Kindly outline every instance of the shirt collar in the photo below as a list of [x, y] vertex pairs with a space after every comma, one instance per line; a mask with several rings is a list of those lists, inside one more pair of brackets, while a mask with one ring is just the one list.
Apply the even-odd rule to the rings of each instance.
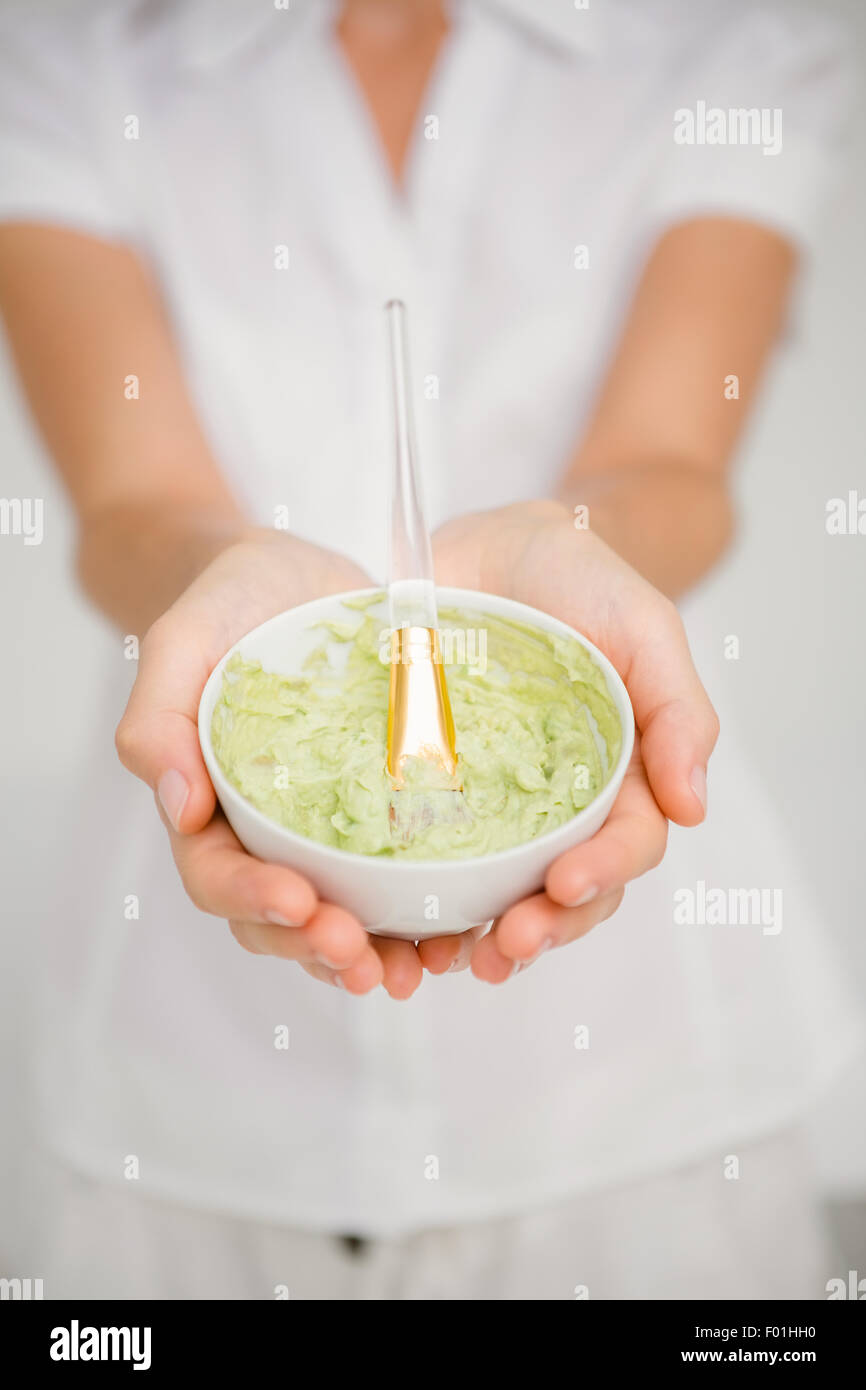
[[[270, 25], [272, 33], [278, 33], [277, 24], [292, 27], [328, 17], [339, 8], [339, 0], [291, 0], [284, 11], [264, 5], [252, 7], [245, 0], [186, 0], [177, 10], [168, 12], [181, 42], [183, 66], [209, 67], [257, 36]], [[560, 50], [595, 57], [603, 52], [605, 8], [612, 0], [585, 0], [586, 8], [579, 8], [574, 0], [469, 0], [473, 4], [499, 18], [504, 18]], [[461, 0], [451, 0], [458, 8]]]
[[261, 3], [253, 5], [247, 0], [182, 0], [172, 9], [169, 1], [156, 11], [164, 22], [176, 60], [184, 68], [208, 70], [229, 59], [239, 50], [249, 45], [306, 25], [331, 9], [328, 0], [289, 0], [277, 10], [276, 4]]
[[475, 0], [475, 3], [492, 12], [499, 12], [522, 28], [529, 30], [552, 46], [569, 52], [597, 58], [603, 52], [605, 32], [605, 11], [611, 0], [585, 0], [586, 8], [581, 8], [572, 0]]

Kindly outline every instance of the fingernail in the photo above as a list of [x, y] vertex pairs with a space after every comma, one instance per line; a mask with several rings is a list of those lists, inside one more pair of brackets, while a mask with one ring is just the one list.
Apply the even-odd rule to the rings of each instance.
[[339, 973], [335, 973], [333, 981], [334, 984], [337, 988], [345, 990], [346, 988], [345, 982], [343, 981], [342, 977]]
[[157, 792], [161, 804], [173, 827], [179, 831], [180, 827], [180, 820], [189, 795], [190, 788], [186, 780], [180, 772], [174, 769], [170, 769], [163, 773], [158, 783]]
[[702, 765], [697, 765], [692, 770], [689, 780], [690, 786], [698, 800], [704, 812], [706, 812], [707, 804], [707, 777], [706, 770]]
[[296, 927], [302, 924], [291, 921], [276, 911], [267, 910], [264, 914], [265, 919], [270, 923], [285, 927]]
[[462, 943], [453, 961], [449, 967], [447, 973], [464, 971], [468, 966], [471, 952], [467, 952], [465, 947]]
[[553, 945], [553, 938], [548, 936], [542, 943], [533, 955], [529, 958], [520, 963], [527, 966], [532, 964], [548, 949]]
[[515, 961], [509, 974], [506, 978], [510, 979], [522, 969], [523, 963], [519, 960]]
[[598, 894], [599, 890], [597, 886], [594, 885], [587, 888], [579, 898], [566, 905], [573, 908], [583, 906], [595, 898]]
[[320, 953], [316, 953], [315, 958], [317, 962], [335, 971], [341, 968], [337, 963]]

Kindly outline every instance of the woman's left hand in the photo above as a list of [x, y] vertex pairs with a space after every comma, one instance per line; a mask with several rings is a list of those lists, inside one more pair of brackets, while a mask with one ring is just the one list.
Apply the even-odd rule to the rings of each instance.
[[687, 826], [699, 824], [706, 812], [706, 766], [718, 735], [718, 720], [692, 662], [682, 622], [673, 603], [653, 587], [590, 530], [575, 530], [572, 513], [561, 503], [543, 501], [520, 504], [461, 518], [444, 526], [433, 539], [437, 584], [493, 592], [551, 613], [581, 632], [606, 654], [625, 682], [634, 710], [637, 727], [634, 753], [621, 789], [607, 821], [593, 837], [560, 856], [549, 868], [543, 891], [510, 907], [485, 936], [441, 937], [418, 946], [423, 965], [434, 974], [469, 966], [479, 979], [500, 984], [547, 949], [571, 943], [617, 911], [627, 882], [657, 865], [665, 854], [668, 820]]

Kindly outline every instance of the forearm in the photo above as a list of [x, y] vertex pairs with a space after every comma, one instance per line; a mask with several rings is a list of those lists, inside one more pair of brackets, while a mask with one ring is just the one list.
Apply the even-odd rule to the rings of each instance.
[[[732, 539], [734, 524], [733, 508], [725, 479], [690, 466], [665, 465], [649, 468], [621, 469], [582, 479], [571, 477], [565, 481], [557, 496], [570, 508], [586, 506], [588, 526], [661, 591], [674, 599], [697, 582], [718, 561]], [[579, 525], [584, 514], [575, 517]]]
[[258, 533], [241, 516], [225, 506], [182, 503], [139, 503], [127, 502], [103, 508], [81, 521], [76, 568], [83, 588], [98, 608], [127, 631], [142, 634], [225, 548]]

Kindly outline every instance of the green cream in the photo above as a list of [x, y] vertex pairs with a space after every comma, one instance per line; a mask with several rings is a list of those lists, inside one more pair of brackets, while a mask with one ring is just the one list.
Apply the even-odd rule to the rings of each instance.
[[[320, 843], [367, 855], [421, 859], [459, 858], [488, 854], [528, 841], [564, 823], [596, 797], [617, 762], [621, 744], [620, 723], [602, 673], [580, 643], [492, 616], [442, 610], [439, 623], [450, 632], [471, 632], [464, 650], [455, 641], [452, 656], [467, 658], [463, 665], [453, 659], [446, 667], [468, 816], [422, 827], [408, 843], [394, 837], [388, 813], [392, 789], [384, 768], [389, 671], [380, 659], [381, 622], [355, 612], [346, 623], [326, 623], [327, 635], [296, 678], [274, 674], [236, 656], [228, 663], [212, 723], [212, 744], [226, 776], [245, 798], [277, 823]], [[587, 716], [591, 714], [606, 750], [606, 768]], [[334, 662], [334, 648], [343, 645], [345, 663]], [[477, 658], [482, 652], [486, 632], [486, 671]]]

